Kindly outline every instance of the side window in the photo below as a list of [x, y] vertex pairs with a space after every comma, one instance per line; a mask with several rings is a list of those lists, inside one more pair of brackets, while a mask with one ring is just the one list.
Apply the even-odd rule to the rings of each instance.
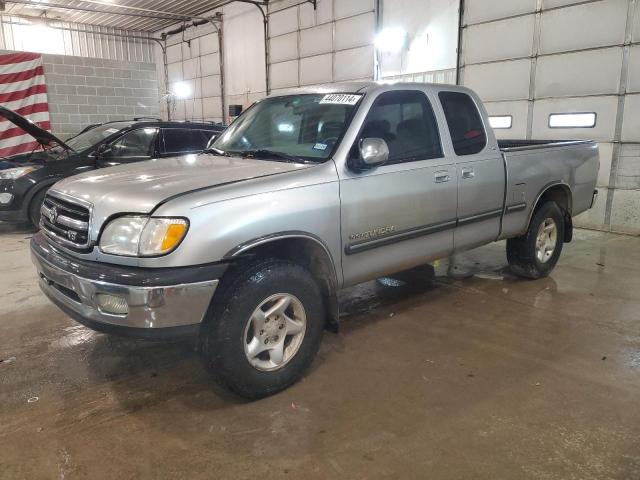
[[442, 151], [437, 122], [432, 108], [425, 94], [418, 91], [394, 91], [384, 93], [377, 98], [369, 112], [359, 138], [380, 138], [386, 141], [390, 152], [388, 164], [407, 162], [442, 157]]
[[111, 144], [111, 148], [109, 156], [115, 158], [130, 158], [151, 157], [157, 130], [156, 128], [141, 128], [127, 133]]
[[455, 153], [460, 156], [475, 154], [481, 152], [485, 147], [487, 142], [486, 135], [481, 117], [473, 100], [467, 94], [458, 92], [440, 92], [439, 97], [442, 104], [452, 140]]
[[163, 129], [163, 137], [164, 141], [161, 148], [163, 152], [169, 154], [173, 153], [176, 154], [194, 152], [198, 152], [204, 150], [213, 133], [202, 130], [174, 128]]

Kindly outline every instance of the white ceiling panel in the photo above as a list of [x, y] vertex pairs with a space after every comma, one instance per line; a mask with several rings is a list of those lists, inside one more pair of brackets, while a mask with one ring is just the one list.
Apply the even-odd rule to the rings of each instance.
[[332, 51], [332, 35], [333, 29], [331, 24], [325, 24], [320, 26], [300, 31], [300, 51], [301, 56], [305, 57], [318, 54], [327, 53]]
[[167, 65], [167, 69], [168, 79], [171, 82], [175, 82], [179, 81], [183, 79], [182, 65], [179, 61], [178, 63], [172, 63]]
[[369, 46], [336, 52], [334, 65], [335, 73], [334, 81], [340, 81], [353, 80], [361, 78], [372, 78], [374, 70], [374, 53], [373, 46]]
[[[609, 142], [613, 141], [618, 101], [617, 96], [601, 96], [599, 97], [582, 97], [538, 100], [534, 103], [533, 118], [533, 138], [546, 139], [591, 139]], [[580, 112], [595, 112], [597, 116], [596, 126], [592, 128], [549, 128], [549, 115], [553, 113], [577, 113]]]
[[271, 85], [273, 89], [292, 87], [298, 85], [298, 60], [294, 60], [270, 65]]
[[175, 44], [177, 45], [168, 46], [166, 50], [167, 63], [171, 63], [178, 62], [182, 60], [182, 50], [180, 44]]
[[535, 18], [534, 14], [506, 20], [471, 26], [466, 29], [463, 49], [465, 60], [465, 64], [510, 59], [528, 56], [532, 54], [532, 48]]
[[627, 95], [625, 100], [624, 117], [622, 135], [622, 140], [632, 142], [640, 142], [640, 94], [634, 94], [632, 95]]
[[359, 15], [335, 22], [335, 46], [336, 50], [340, 50], [372, 44], [375, 36], [375, 17], [374, 13], [366, 13], [368, 14]]
[[279, 36], [269, 39], [270, 50], [269, 48], [270, 60], [272, 63], [276, 63], [288, 60], [292, 60], [298, 58], [298, 35], [296, 31], [292, 33]]
[[201, 57], [201, 72], [202, 76], [218, 75], [220, 72], [220, 62], [219, 55], [215, 54], [209, 54]]
[[640, 42], [640, 8], [636, 8], [635, 11], [635, 15], [633, 19], [632, 28], [632, 38], [634, 42]]
[[332, 53], [301, 59], [300, 70], [300, 85], [310, 85], [324, 83], [330, 83], [332, 80]]
[[512, 16], [517, 15], [535, 12], [536, 6], [536, 0], [495, 0], [491, 1], [487, 0], [467, 0], [464, 20], [466, 25], [482, 22], [500, 19]]
[[335, 10], [334, 15], [334, 19], [340, 19], [366, 12], [373, 11], [375, 7], [375, 3], [374, 0], [336, 0], [334, 6]]
[[518, 100], [528, 99], [529, 93], [529, 82], [531, 66], [531, 61], [527, 59], [513, 61], [499, 62], [487, 64], [466, 66], [464, 70], [464, 84], [475, 90], [484, 101]]
[[[211, 11], [212, 2], [204, 2], [200, 0], [146, 0], [106, 1], [102, 2], [75, 0], [56, 0], [50, 1], [34, 2], [30, 5], [18, 4], [7, 2], [2, 14], [11, 15], [40, 16], [46, 13], [47, 19], [103, 26], [136, 31], [154, 32]], [[125, 13], [132, 14], [133, 16], [122, 15]], [[154, 16], [163, 18], [153, 18]]]
[[221, 104], [221, 99], [218, 95], [218, 97], [207, 97], [202, 99], [203, 107], [203, 116], [205, 119], [210, 118], [220, 118], [221, 116], [222, 105]]
[[298, 27], [298, 10], [295, 8], [289, 8], [269, 15], [269, 35], [272, 37], [296, 31]]
[[604, 0], [599, 2], [585, 4], [544, 12], [541, 19], [541, 30], [540, 53], [553, 53], [581, 49], [623, 44], [626, 23], [628, 0]]
[[619, 90], [623, 51], [618, 47], [606, 49], [547, 56], [538, 58], [535, 88], [537, 98], [544, 97], [559, 97], [585, 95], [617, 94]]
[[213, 76], [202, 77], [202, 96], [204, 97], [221, 96], [220, 75], [211, 75]]
[[640, 45], [635, 45], [630, 47], [629, 64], [629, 73], [627, 91], [630, 92], [640, 92]]

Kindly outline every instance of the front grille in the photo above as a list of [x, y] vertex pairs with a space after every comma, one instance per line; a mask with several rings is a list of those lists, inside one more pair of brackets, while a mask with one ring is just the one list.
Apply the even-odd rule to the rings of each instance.
[[66, 246], [78, 249], [83, 249], [89, 246], [89, 233], [90, 209], [86, 206], [48, 194], [45, 197], [41, 211], [41, 227], [45, 233], [59, 243]]

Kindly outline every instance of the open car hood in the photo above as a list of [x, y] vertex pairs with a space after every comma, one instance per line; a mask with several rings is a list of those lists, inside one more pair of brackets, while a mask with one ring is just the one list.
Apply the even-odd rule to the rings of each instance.
[[51, 147], [59, 146], [73, 152], [74, 150], [53, 134], [41, 128], [31, 121], [7, 108], [0, 106], [0, 117], [4, 117], [4, 118], [23, 130], [28, 134], [34, 137], [37, 142], [44, 147], [53, 148]]

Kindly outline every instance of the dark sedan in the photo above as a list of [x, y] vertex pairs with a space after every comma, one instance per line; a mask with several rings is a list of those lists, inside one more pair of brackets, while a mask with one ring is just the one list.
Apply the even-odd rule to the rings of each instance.
[[41, 203], [48, 188], [61, 179], [93, 169], [152, 159], [200, 152], [205, 149], [210, 139], [225, 128], [218, 124], [202, 122], [171, 122], [152, 119], [139, 119], [106, 123], [89, 127], [81, 133], [65, 142], [4, 107], [0, 107], [0, 117], [4, 117], [34, 137], [43, 148], [38, 151], [0, 159], [0, 221], [19, 223], [30, 222], [35, 226], [39, 224]]

